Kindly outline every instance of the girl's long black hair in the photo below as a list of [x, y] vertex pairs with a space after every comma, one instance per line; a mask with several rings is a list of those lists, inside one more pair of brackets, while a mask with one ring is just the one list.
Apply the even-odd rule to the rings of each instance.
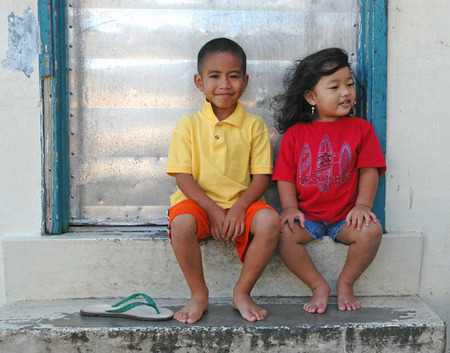
[[299, 122], [311, 122], [314, 120], [311, 112], [311, 106], [306, 100], [304, 96], [306, 92], [312, 91], [322, 76], [328, 76], [345, 67], [350, 67], [348, 60], [348, 54], [343, 50], [339, 48], [329, 48], [317, 52], [308, 56], [302, 60], [296, 61], [294, 67], [288, 70], [284, 78], [284, 92], [272, 98], [271, 107], [274, 111], [275, 127], [279, 133], [283, 134], [292, 126]]

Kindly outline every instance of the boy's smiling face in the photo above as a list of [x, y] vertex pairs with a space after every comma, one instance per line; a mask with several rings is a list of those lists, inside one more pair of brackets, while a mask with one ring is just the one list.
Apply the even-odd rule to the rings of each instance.
[[195, 84], [200, 91], [203, 92], [206, 98], [211, 104], [215, 114], [219, 120], [224, 120], [234, 112], [237, 102], [244, 92], [248, 82], [248, 75], [243, 73], [241, 60], [237, 57], [229, 52], [218, 52], [209, 55], [205, 58], [200, 73], [194, 76]]

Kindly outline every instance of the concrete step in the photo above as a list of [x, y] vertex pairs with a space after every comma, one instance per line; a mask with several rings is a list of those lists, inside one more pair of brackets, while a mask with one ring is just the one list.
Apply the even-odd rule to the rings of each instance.
[[[189, 291], [165, 232], [150, 232], [145, 234], [139, 233], [81, 233], [58, 236], [5, 236], [3, 242], [6, 301], [126, 297], [129, 293], [144, 292], [160, 298], [184, 298], [189, 296]], [[388, 233], [384, 237], [376, 259], [354, 286], [358, 296], [418, 295], [422, 252], [423, 235], [416, 233]], [[241, 270], [241, 266], [232, 243], [227, 246], [213, 240], [202, 242], [202, 249], [205, 274], [211, 297], [230, 297]], [[279, 255], [275, 254], [253, 290], [253, 295], [270, 297], [309, 296], [311, 291], [282, 265]], [[306, 246], [318, 268], [330, 284], [335, 295], [335, 283], [345, 261], [348, 247], [335, 244], [328, 237], [322, 241], [312, 242]]]
[[[147, 322], [124, 319], [80, 316], [79, 309], [86, 304], [101, 303], [113, 304], [116, 300], [82, 300], [9, 302], [0, 309], [0, 352], [17, 353], [66, 353], [77, 352], [116, 353], [137, 351], [141, 352], [182, 353], [215, 352], [291, 352], [324, 353], [345, 352], [372, 353], [376, 352], [389, 353], [419, 352], [424, 353], [440, 353], [445, 351], [445, 323], [426, 305], [418, 297], [361, 297], [363, 309], [353, 312], [338, 312], [335, 302], [331, 303], [326, 313], [322, 315], [304, 313], [300, 307], [306, 298], [257, 298], [257, 302], [269, 310], [269, 316], [261, 322], [251, 323], [244, 320], [230, 305], [230, 299], [216, 299], [199, 322], [194, 325], [181, 324], [173, 320], [158, 322]], [[169, 307], [175, 310], [184, 304], [186, 300], [174, 299], [155, 299], [159, 307]]]

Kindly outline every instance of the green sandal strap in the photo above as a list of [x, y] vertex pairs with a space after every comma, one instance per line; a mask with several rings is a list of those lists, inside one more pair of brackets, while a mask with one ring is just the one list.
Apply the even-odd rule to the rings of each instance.
[[[160, 313], [158, 308], [157, 308], [156, 304], [153, 299], [149, 296], [143, 293], [135, 293], [137, 294], [133, 294], [119, 302], [111, 306], [113, 307], [117, 307], [135, 298], [140, 296], [144, 298], [145, 299], [147, 303], [143, 303], [139, 304], [139, 305], [143, 305], [144, 304], [153, 307], [156, 311], [158, 315]], [[123, 311], [129, 310], [138, 305], [132, 306], [133, 307], [129, 307], [130, 305], [140, 303], [138, 302], [136, 303], [132, 303], [123, 307], [123, 308], [127, 308], [128, 307], [129, 308], [125, 310]], [[110, 311], [113, 312], [115, 311]]]
[[156, 310], [157, 314], [161, 314], [160, 313], [156, 306], [148, 303], [139, 302], [135, 302], [126, 305], [120, 308], [113, 310], [106, 310], [106, 312], [115, 313], [122, 313], [130, 310], [134, 308], [135, 307], [144, 305], [152, 307]]
[[116, 307], [121, 305], [131, 300], [137, 298], [135, 297], [141, 296], [145, 299], [148, 304], [155, 305], [156, 307], [156, 305], [152, 298], [149, 296], [143, 293], [135, 293], [137, 294], [133, 294], [119, 302], [113, 305], [112, 306], [112, 307]]

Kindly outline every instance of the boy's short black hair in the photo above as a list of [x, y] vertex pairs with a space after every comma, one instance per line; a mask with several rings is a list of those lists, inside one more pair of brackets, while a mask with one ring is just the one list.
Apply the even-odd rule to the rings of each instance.
[[198, 54], [197, 61], [197, 65], [198, 73], [201, 73], [203, 64], [206, 57], [211, 54], [222, 52], [228, 52], [240, 59], [242, 66], [243, 74], [246, 75], [246, 55], [244, 51], [241, 46], [232, 40], [225, 38], [216, 38], [206, 43], [200, 50]]

